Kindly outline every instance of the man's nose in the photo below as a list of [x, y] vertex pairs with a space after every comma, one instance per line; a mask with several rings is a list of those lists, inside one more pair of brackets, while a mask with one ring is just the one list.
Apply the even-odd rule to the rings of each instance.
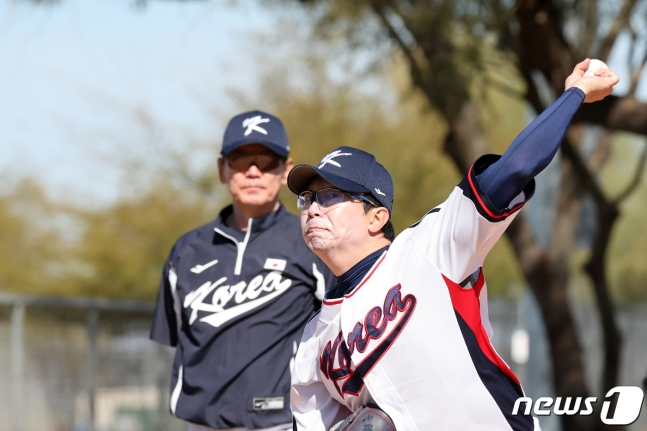
[[322, 209], [319, 204], [316, 198], [316, 195], [313, 195], [311, 199], [313, 199], [308, 209], [308, 215], [311, 217], [322, 215], [323, 213]]
[[256, 177], [261, 176], [262, 172], [258, 167], [255, 162], [252, 162], [245, 173], [246, 173], [247, 176], [251, 176]]

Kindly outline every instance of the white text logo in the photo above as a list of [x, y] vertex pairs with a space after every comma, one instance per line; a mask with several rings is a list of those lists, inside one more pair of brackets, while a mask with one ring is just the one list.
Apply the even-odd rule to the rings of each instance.
[[271, 120], [268, 118], [263, 119], [260, 115], [254, 117], [245, 119], [242, 126], [247, 128], [243, 136], [247, 136], [254, 131], [267, 135], [269, 133], [264, 129], [258, 126], [260, 125], [258, 124], [267, 123]]
[[[251, 280], [249, 284], [243, 281], [232, 286], [224, 284], [228, 277], [223, 277], [214, 282], [207, 282], [188, 294], [184, 300], [184, 307], [193, 309], [188, 323], [192, 325], [198, 316], [198, 311], [209, 312], [210, 314], [199, 320], [218, 328], [224, 323], [271, 300], [284, 292], [290, 287], [292, 280], [288, 279], [283, 280], [280, 272], [274, 271], [264, 276], [258, 275]], [[204, 300], [213, 290], [213, 295], [210, 303]], [[226, 308], [225, 307], [232, 299], [236, 305]], [[260, 298], [262, 292], [272, 292]]]
[[[603, 423], [610, 425], [628, 425], [634, 422], [638, 418], [643, 402], [644, 394], [641, 388], [634, 386], [620, 386], [612, 389], [605, 395], [601, 410], [601, 419]], [[597, 397], [577, 398], [567, 397], [564, 401], [562, 397], [558, 397], [554, 400], [550, 397], [541, 397], [536, 400], [533, 408], [533, 400], [528, 397], [521, 397], [516, 400], [513, 408], [512, 415], [518, 415], [523, 402], [526, 409], [521, 413], [528, 416], [531, 412], [538, 416], [547, 416], [553, 413], [558, 416], [565, 415], [591, 415], [594, 411], [593, 404], [597, 402]]]
[[341, 150], [337, 150], [332, 152], [327, 155], [322, 159], [318, 168], [319, 170], [327, 164], [331, 164], [338, 167], [342, 166], [337, 162], [333, 160], [335, 157], [348, 155], [352, 155], [352, 153], [342, 153]]
[[190, 269], [191, 273], [199, 274], [210, 267], [213, 266], [218, 263], [217, 259], [202, 265], [197, 265]]

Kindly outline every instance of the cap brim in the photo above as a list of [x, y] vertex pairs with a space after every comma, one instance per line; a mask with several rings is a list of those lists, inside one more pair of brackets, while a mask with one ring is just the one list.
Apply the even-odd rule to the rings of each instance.
[[221, 150], [221, 155], [226, 156], [235, 150], [243, 146], [251, 144], [259, 144], [264, 146], [271, 150], [277, 154], [283, 157], [287, 157], [289, 154], [285, 147], [279, 146], [274, 143], [257, 139], [252, 139], [250, 140], [241, 140], [227, 146], [226, 151]]
[[311, 181], [314, 177], [319, 176], [341, 190], [356, 193], [370, 193], [370, 190], [343, 177], [331, 173], [322, 171], [313, 166], [305, 164], [301, 164], [294, 167], [290, 172], [288, 178], [288, 188], [294, 193], [298, 195], [307, 189]]

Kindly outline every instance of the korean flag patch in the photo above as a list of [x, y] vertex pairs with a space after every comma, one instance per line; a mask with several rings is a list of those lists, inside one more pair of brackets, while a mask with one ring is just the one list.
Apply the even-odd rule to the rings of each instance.
[[286, 260], [278, 259], [267, 258], [266, 263], [265, 261], [264, 269], [279, 271], [284, 271], [286, 266]]

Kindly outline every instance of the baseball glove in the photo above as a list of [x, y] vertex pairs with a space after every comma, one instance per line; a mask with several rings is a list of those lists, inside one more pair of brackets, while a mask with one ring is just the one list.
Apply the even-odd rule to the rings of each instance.
[[375, 404], [370, 403], [361, 407], [355, 412], [343, 421], [334, 426], [330, 431], [363, 431], [367, 430], [376, 431], [397, 431], [393, 422], [390, 417]]

